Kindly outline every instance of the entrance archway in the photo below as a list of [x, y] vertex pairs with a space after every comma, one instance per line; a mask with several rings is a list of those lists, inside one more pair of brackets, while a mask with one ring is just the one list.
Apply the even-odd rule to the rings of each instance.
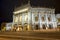
[[39, 25], [37, 23], [35, 26], [35, 30], [38, 30], [39, 29]]
[[26, 23], [25, 22], [23, 30], [28, 30], [27, 26], [29, 25]]
[[46, 27], [44, 23], [42, 26], [43, 29], [46, 29]]
[[52, 24], [49, 24], [49, 29], [52, 29], [53, 28]]

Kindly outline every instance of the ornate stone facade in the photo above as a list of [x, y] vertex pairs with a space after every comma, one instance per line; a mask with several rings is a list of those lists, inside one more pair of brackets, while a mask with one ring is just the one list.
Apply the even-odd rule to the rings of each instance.
[[[39, 7], [32, 7], [28, 5], [24, 5], [26, 6], [19, 7], [15, 9], [13, 13], [14, 13], [13, 16], [13, 25], [18, 25], [16, 26], [21, 28], [19, 29], [21, 30], [34, 30], [47, 29], [53, 29], [57, 28], [57, 22], [55, 14], [55, 9], [51, 8], [47, 8]], [[19, 26], [19, 25], [20, 25], [21, 26]]]

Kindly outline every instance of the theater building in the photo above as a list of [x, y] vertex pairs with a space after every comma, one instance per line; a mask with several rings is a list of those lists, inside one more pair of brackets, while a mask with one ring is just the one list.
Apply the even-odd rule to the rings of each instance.
[[56, 13], [57, 22], [57, 26], [60, 30], [60, 13], [58, 13], [57, 15]]
[[17, 31], [20, 30], [36, 30], [47, 29], [45, 30], [50, 29], [56, 29], [57, 27], [57, 20], [55, 14], [55, 9], [53, 8], [39, 7], [33, 7], [29, 5], [31, 4], [26, 4], [28, 5], [24, 5], [20, 7], [15, 8], [13, 14], [13, 27], [14, 27], [18, 28], [16, 29]]

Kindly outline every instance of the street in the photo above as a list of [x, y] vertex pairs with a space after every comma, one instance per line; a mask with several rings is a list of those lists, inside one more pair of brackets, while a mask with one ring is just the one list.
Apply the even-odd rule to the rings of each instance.
[[3, 40], [60, 40], [60, 32], [41, 32], [29, 31], [23, 31], [19, 32], [0, 32], [0, 39]]

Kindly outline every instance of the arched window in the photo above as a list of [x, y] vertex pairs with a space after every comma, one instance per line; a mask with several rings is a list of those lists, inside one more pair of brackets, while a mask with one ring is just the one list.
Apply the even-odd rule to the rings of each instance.
[[22, 16], [20, 16], [19, 19], [20, 22], [22, 22]]
[[25, 15], [25, 21], [29, 20], [28, 19], [28, 15]]
[[53, 25], [51, 24], [49, 24], [49, 29], [52, 29], [53, 27]]
[[42, 21], [44, 21], [44, 15], [42, 18]]
[[38, 16], [36, 16], [35, 19], [35, 21], [38, 21]]
[[24, 22], [27, 22], [28, 20], [28, 14], [26, 12], [24, 15]]
[[51, 21], [51, 15], [48, 15], [48, 21]]
[[18, 22], [18, 16], [15, 16], [14, 22]]
[[51, 21], [50, 17], [48, 17], [48, 21]]
[[46, 29], [46, 27], [44, 23], [42, 26], [43, 29]]

